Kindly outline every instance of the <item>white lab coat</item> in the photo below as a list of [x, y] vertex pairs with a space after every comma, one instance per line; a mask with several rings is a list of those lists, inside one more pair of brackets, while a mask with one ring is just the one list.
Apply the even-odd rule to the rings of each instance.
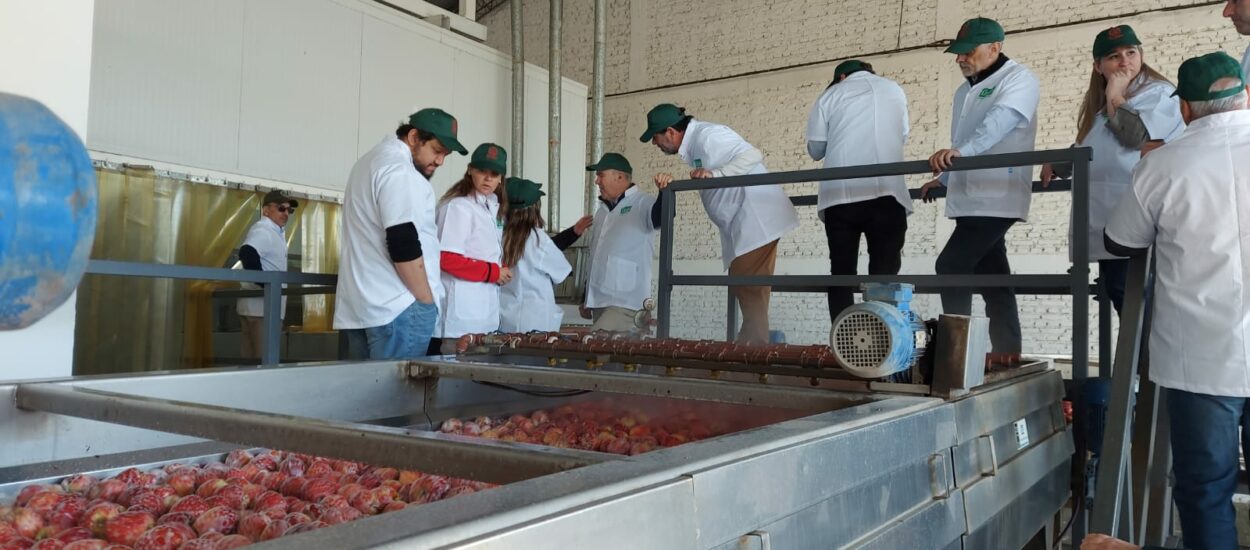
[[[907, 99], [902, 88], [890, 80], [865, 71], [850, 74], [841, 82], [828, 88], [817, 100], [810, 111], [806, 135], [807, 141], [826, 142], [823, 164], [825, 168], [901, 162], [909, 130]], [[910, 214], [914, 209], [903, 175], [836, 181], [822, 181], [819, 186], [817, 207], [819, 216], [823, 219], [825, 209], [832, 206], [865, 201], [891, 195]]]
[[[1091, 147], [1093, 151], [1089, 172], [1090, 188], [1088, 248], [1090, 261], [1118, 258], [1106, 251], [1103, 241], [1103, 231], [1109, 216], [1131, 185], [1133, 169], [1141, 159], [1140, 150], [1131, 150], [1121, 145], [1106, 126], [1107, 118], [1104, 111], [1098, 114], [1090, 132], [1079, 145]], [[1184, 126], [1177, 98], [1170, 96], [1176, 88], [1164, 81], [1144, 81], [1141, 88], [1121, 107], [1137, 112], [1146, 127], [1151, 139], [1170, 141], [1182, 133]]]
[[[709, 217], [719, 230], [721, 238], [723, 266], [727, 270], [734, 259], [778, 239], [799, 226], [796, 210], [780, 185], [746, 187], [730, 187], [700, 191], [700, 197]], [[753, 147], [734, 131], [726, 126], [697, 120], [691, 120], [678, 153], [686, 165], [714, 170], [722, 168], [741, 153]], [[768, 173], [762, 162], [748, 171], [749, 175]]]
[[1250, 274], [1250, 162], [1250, 111], [1242, 110], [1211, 115], [1192, 121], [1179, 137], [1142, 159], [1137, 166], [1132, 185], [1114, 211], [1106, 227], [1106, 235], [1116, 243], [1133, 248], [1155, 247], [1156, 272], [1150, 346], [1151, 360], [1150, 379], [1161, 386], [1200, 394], [1250, 398]]
[[572, 268], [562, 252], [545, 232], [536, 228], [531, 233], [525, 244], [522, 255], [513, 268], [513, 279], [500, 289], [500, 330], [504, 332], [559, 331], [563, 318], [563, 310], [555, 303], [554, 286], [564, 281], [572, 273]]
[[641, 309], [644, 300], [650, 296], [651, 284], [654, 227], [651, 222], [651, 210], [657, 198], [642, 192], [635, 186], [631, 186], [623, 194], [615, 208], [611, 210], [601, 203], [594, 215], [590, 249], [591, 259], [586, 300], [587, 308], [601, 308], [613, 306], [634, 310]]
[[[250, 245], [255, 249], [260, 257], [262, 271], [285, 271], [287, 266], [288, 251], [283, 229], [270, 219], [262, 215], [258, 221], [251, 226], [240, 247]], [[239, 298], [236, 305], [237, 314], [243, 316], [264, 317], [263, 297]], [[280, 319], [284, 317], [287, 299], [285, 295], [281, 299]], [[250, 283], [242, 283], [243, 287], [249, 289], [263, 289], [261, 285]]]
[[391, 133], [353, 165], [344, 194], [342, 232], [334, 324], [335, 329], [361, 329], [387, 325], [416, 301], [397, 274], [385, 242], [386, 228], [412, 222], [417, 229], [429, 286], [434, 297], [434, 303], [440, 307], [444, 297], [440, 276], [440, 246], [437, 234], [435, 206], [436, 198], [431, 183], [414, 167], [411, 150]]
[[[981, 155], [1030, 151], [1034, 149], [1037, 125], [1036, 112], [1040, 95], [1039, 81], [1027, 68], [1009, 59], [1004, 65], [986, 79], [972, 86], [965, 80], [954, 95], [951, 137], [953, 146], [973, 138], [992, 107], [1003, 105], [1017, 112], [1026, 119]], [[1031, 196], [1032, 166], [949, 172], [947, 178], [946, 214], [948, 218], [975, 216], [1027, 219]]]
[[[439, 205], [437, 219], [442, 251], [459, 254], [472, 259], [498, 264], [501, 259], [501, 228], [497, 215], [499, 208], [498, 198], [493, 194], [486, 196], [476, 194], [450, 199]], [[442, 284], [446, 290], [442, 320], [436, 333], [443, 338], [455, 338], [472, 333], [488, 333], [498, 330], [500, 320], [499, 287], [496, 283], [463, 280], [443, 271], [441, 275]]]

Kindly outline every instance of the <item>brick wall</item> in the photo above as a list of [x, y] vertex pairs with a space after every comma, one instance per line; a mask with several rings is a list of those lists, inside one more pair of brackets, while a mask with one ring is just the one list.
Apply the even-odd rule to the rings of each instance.
[[[1067, 147], [1074, 137], [1076, 112], [1089, 79], [1091, 41], [1098, 31], [1113, 24], [1131, 23], [1145, 43], [1145, 60], [1171, 77], [1182, 59], [1222, 48], [1238, 58], [1250, 41], [1240, 37], [1220, 15], [1223, 3], [1188, 0], [1127, 1], [1058, 0], [1041, 4], [1019, 0], [903, 0], [896, 2], [853, 1], [829, 11], [826, 3], [735, 0], [713, 3], [682, 0], [609, 0], [605, 149], [627, 154], [644, 189], [653, 190], [649, 178], [658, 171], [683, 172], [680, 162], [637, 140], [645, 125], [645, 111], [657, 102], [677, 102], [699, 118], [729, 125], [763, 151], [773, 171], [819, 167], [806, 156], [803, 135], [808, 108], [827, 84], [837, 61], [855, 56], [872, 62], [881, 75], [897, 80], [908, 94], [912, 133], [905, 153], [909, 159], [923, 158], [949, 143], [950, 100], [961, 79], [952, 57], [933, 44], [951, 37], [966, 17], [981, 15], [997, 18], [1008, 31], [1005, 53], [1031, 68], [1043, 83], [1037, 148]], [[1067, 229], [1070, 201], [1066, 194], [1035, 195], [1028, 223], [1017, 225], [1009, 235], [1009, 248], [1016, 273], [1064, 273], [1067, 269]], [[718, 236], [693, 193], [679, 197], [675, 266], [680, 273], [720, 273]], [[1071, 298], [1020, 296], [1026, 352], [1054, 354], [1071, 353]], [[724, 336], [724, 289], [687, 287], [673, 294], [675, 335], [716, 338]], [[830, 323], [823, 295], [777, 294], [771, 307], [773, 327], [785, 331], [790, 342], [826, 342]], [[909, 222], [908, 242], [904, 250], [904, 273], [927, 273], [954, 225], [942, 215], [942, 204], [918, 204]], [[827, 271], [827, 247], [813, 208], [801, 208], [802, 226], [782, 240], [778, 273], [819, 273]], [[565, 2], [563, 65], [566, 76], [589, 83], [592, 47], [592, 2]], [[530, 0], [525, 3], [526, 60], [546, 65], [548, 2]], [[491, 46], [510, 52], [510, 10], [505, 6], [485, 17]], [[941, 312], [937, 297], [922, 297], [916, 306], [929, 317]], [[790, 185], [790, 194], [813, 194], [814, 184]], [[926, 178], [915, 175], [908, 185], [919, 186]], [[1097, 330], [1097, 306], [1089, 322]]]

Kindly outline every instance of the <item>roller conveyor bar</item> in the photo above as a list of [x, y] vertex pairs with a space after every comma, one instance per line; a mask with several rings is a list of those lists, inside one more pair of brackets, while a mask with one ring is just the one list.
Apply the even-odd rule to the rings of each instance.
[[16, 389], [16, 403], [19, 408], [40, 411], [245, 445], [262, 446], [495, 483], [506, 483], [528, 479], [622, 457], [592, 452], [465, 438], [437, 433], [399, 429], [246, 410], [88, 389], [49, 383], [19, 385]]

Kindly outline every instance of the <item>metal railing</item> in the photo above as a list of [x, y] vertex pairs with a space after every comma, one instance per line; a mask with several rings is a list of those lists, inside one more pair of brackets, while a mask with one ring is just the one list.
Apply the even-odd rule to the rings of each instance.
[[[89, 260], [85, 274], [96, 275], [222, 281], [247, 282], [261, 285], [264, 308], [264, 345], [261, 358], [262, 365], [277, 365], [280, 359], [281, 315], [281, 295], [286, 294], [333, 294], [338, 276], [333, 274], [306, 273], [279, 271], [240, 270], [182, 265], [160, 264], [106, 260]], [[315, 288], [302, 288], [284, 289], [283, 285], [308, 285]]]
[[[720, 188], [801, 183], [826, 180], [848, 180], [857, 178], [932, 173], [928, 161], [910, 161], [896, 163], [805, 170], [707, 179], [674, 181], [663, 190], [657, 305], [658, 335], [665, 338], [671, 333], [672, 291], [675, 286], [771, 286], [775, 292], [827, 292], [830, 287], [853, 286], [870, 282], [900, 282], [914, 284], [919, 292], [932, 292], [944, 288], [975, 287], [1018, 287], [1020, 293], [1048, 294], [1069, 294], [1073, 297], [1072, 312], [1073, 334], [1072, 351], [1073, 379], [1082, 379], [1088, 377], [1088, 320], [1091, 289], [1089, 282], [1089, 255], [1087, 238], [1071, 239], [1072, 266], [1068, 274], [940, 275], [780, 275], [765, 276], [679, 275], [673, 272], [674, 223], [676, 210], [675, 193]], [[1091, 148], [1062, 149], [956, 158], [948, 172], [1038, 165], [1048, 163], [1070, 163], [1074, 166], [1070, 185], [1057, 182], [1044, 189], [1035, 182], [1033, 192], [1072, 191], [1073, 235], [1087, 235], [1089, 208], [1088, 178]], [[797, 205], [815, 204], [815, 196], [804, 196], [791, 199]], [[945, 196], [944, 187], [931, 195], [939, 198]], [[911, 190], [912, 199], [918, 198], [919, 190]]]

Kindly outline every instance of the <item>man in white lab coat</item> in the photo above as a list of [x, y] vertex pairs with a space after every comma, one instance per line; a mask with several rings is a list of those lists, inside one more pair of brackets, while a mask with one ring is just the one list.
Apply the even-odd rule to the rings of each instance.
[[[779, 185], [728, 187], [700, 191], [701, 200], [710, 218], [720, 231], [723, 264], [731, 276], [768, 276], [774, 273], [779, 238], [799, 226], [796, 210]], [[680, 107], [670, 104], [660, 104], [647, 113], [648, 127], [639, 140], [645, 143], [649, 141], [666, 154], [679, 156], [692, 169], [688, 177], [696, 179], [767, 173], [761, 152], [727, 126], [693, 119]], [[742, 326], [735, 341], [742, 343], [764, 344], [769, 342], [768, 308], [771, 286], [737, 286], [731, 288], [742, 310]], [[656, 184], [662, 187], [672, 181], [672, 174], [658, 174]]]
[[1238, 62], [1221, 51], [1185, 61], [1180, 67], [1177, 90], [1183, 119], [1188, 125], [1182, 135], [1140, 160], [1134, 173], [1133, 184], [1115, 209], [1104, 231], [1108, 250], [1123, 256], [1137, 255], [1154, 246], [1156, 264], [1153, 315], [1150, 338], [1150, 379], [1167, 390], [1174, 476], [1174, 497], [1181, 521], [1184, 548], [1238, 549], [1235, 512], [1231, 500], [1238, 483], [1239, 449], [1250, 457], [1250, 295], [1244, 291], [1250, 280], [1250, 191], [1250, 113], [1247, 109], [1247, 86]]
[[[1244, 36], [1250, 36], [1250, 0], [1227, 0], [1224, 7], [1223, 16], [1230, 19], [1238, 33]], [[1243, 73], [1250, 74], [1250, 47], [1246, 48], [1241, 63]]]
[[[859, 60], [847, 60], [835, 68], [833, 81], [817, 100], [810, 111], [806, 133], [808, 153], [813, 160], [822, 160], [825, 168], [900, 162], [909, 130], [907, 99], [901, 87], [893, 81], [876, 75], [869, 64]], [[830, 255], [830, 274], [835, 275], [856, 275], [860, 240], [866, 239], [869, 258], [868, 273], [872, 275], [898, 275], [912, 203], [903, 175], [820, 182], [818, 196], [818, 216], [824, 224]], [[853, 303], [854, 287], [841, 287], [829, 290], [828, 303], [831, 320]]]
[[[1011, 274], [1004, 237], [1011, 226], [1027, 219], [1031, 197], [1032, 167], [1022, 167], [946, 172], [955, 157], [1030, 151], [1034, 149], [1040, 88], [1037, 78], [1025, 67], [1002, 54], [1004, 30], [994, 19], [974, 18], [964, 23], [955, 39], [946, 51], [953, 54], [966, 80], [957, 90], [954, 97], [950, 148], [937, 151], [929, 159], [934, 171], [940, 177], [922, 186], [922, 198], [927, 198], [928, 190], [944, 185], [948, 188], [945, 208], [947, 217], [955, 220], [957, 226], [937, 259], [935, 270], [938, 274]], [[990, 337], [993, 351], [987, 359], [991, 363], [1012, 366], [1019, 365], [1022, 340], [1015, 293], [1010, 287], [985, 287], [980, 290], [990, 322]], [[972, 289], [960, 288], [941, 292], [944, 313], [966, 315], [971, 313]]]
[[[239, 249], [238, 255], [243, 269], [263, 271], [285, 271], [287, 267], [288, 251], [284, 228], [298, 206], [298, 201], [287, 196], [284, 192], [274, 189], [264, 195], [260, 218], [252, 225]], [[263, 297], [239, 298], [236, 306], [241, 325], [243, 358], [256, 359], [261, 358], [264, 345], [264, 310]], [[285, 295], [281, 300], [279, 319], [284, 317], [286, 301]], [[245, 288], [260, 289], [259, 285], [244, 283]]]
[[590, 262], [586, 297], [580, 312], [584, 318], [594, 319], [592, 329], [622, 332], [638, 332], [637, 316], [651, 290], [653, 236], [660, 223], [661, 202], [656, 196], [645, 193], [632, 182], [633, 168], [627, 158], [618, 153], [609, 152], [604, 154], [597, 162], [586, 167], [587, 171], [595, 172], [600, 204], [594, 214], [590, 250]]

